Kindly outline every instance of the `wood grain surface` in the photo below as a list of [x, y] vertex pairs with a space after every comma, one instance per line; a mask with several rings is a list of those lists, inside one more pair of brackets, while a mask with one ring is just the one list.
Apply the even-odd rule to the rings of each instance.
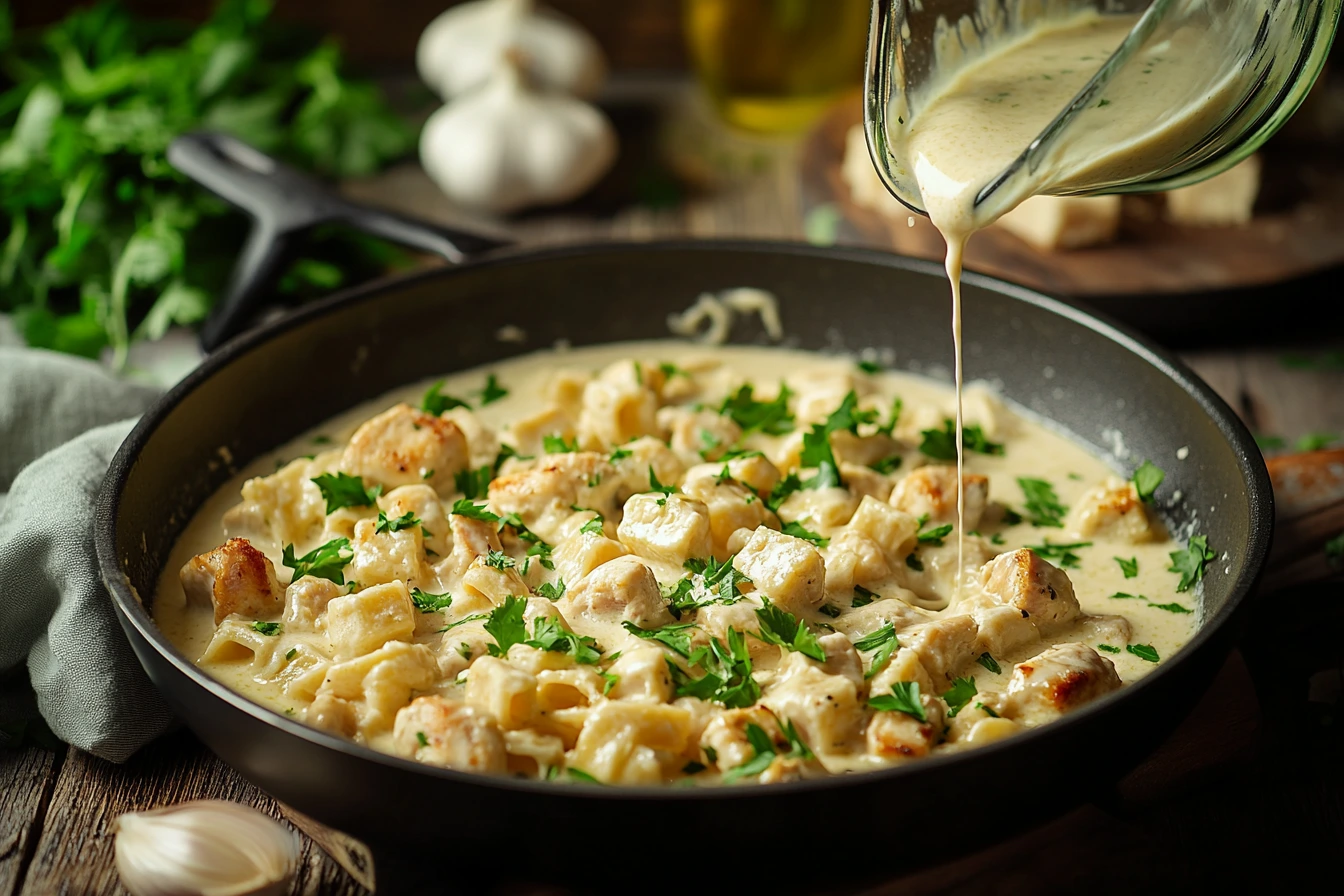
[[[871, 893], [1159, 892], [1227, 885], [1240, 892], [1270, 873], [1275, 887], [1288, 887], [1301, 876], [1326, 873], [1344, 852], [1344, 722], [1338, 715], [1342, 661], [1336, 633], [1344, 619], [1337, 596], [1295, 592], [1285, 597], [1299, 612], [1260, 615], [1242, 647], [1192, 716], [1166, 747], [1116, 789], [1074, 813], [1036, 830], [1015, 831], [1006, 812], [1003, 843], [962, 860], [894, 879]], [[280, 817], [281, 807], [229, 769], [184, 731], [162, 738], [119, 767], [71, 749], [51, 751], [36, 746], [0, 753], [0, 894], [121, 893], [113, 862], [112, 822], [119, 813], [205, 796], [236, 800]], [[757, 172], [709, 195], [685, 194], [672, 203], [636, 203], [597, 215], [579, 206], [526, 217], [504, 226], [514, 238], [531, 245], [598, 239], [731, 236], [800, 239], [804, 234], [795, 149], [782, 145]], [[1287, 446], [1309, 434], [1344, 430], [1344, 364], [1339, 364], [1340, 334], [1315, 332], [1307, 321], [1289, 364], [1279, 349], [1203, 351], [1185, 358], [1258, 432], [1281, 437]], [[406, 168], [350, 189], [394, 206], [442, 220], [455, 217], [415, 168]], [[352, 895], [366, 892], [306, 838], [302, 872], [291, 893]]]

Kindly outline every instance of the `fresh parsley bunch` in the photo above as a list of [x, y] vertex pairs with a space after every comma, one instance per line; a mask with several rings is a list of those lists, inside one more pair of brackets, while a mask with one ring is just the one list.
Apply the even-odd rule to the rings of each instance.
[[[176, 135], [195, 129], [221, 130], [321, 175], [338, 178], [368, 174], [411, 149], [413, 132], [388, 109], [374, 85], [344, 78], [335, 45], [267, 22], [270, 0], [223, 0], [209, 20], [193, 30], [182, 23], [134, 18], [114, 1], [80, 9], [38, 33], [15, 33], [8, 1], [0, 0], [0, 311], [10, 312], [29, 344], [92, 357], [110, 345], [120, 363], [134, 338], [158, 338], [173, 324], [200, 321], [223, 288], [247, 229], [243, 217], [190, 183], [168, 165], [164, 151]], [[329, 234], [288, 270], [280, 289], [302, 296], [385, 270], [400, 254], [372, 240]]]

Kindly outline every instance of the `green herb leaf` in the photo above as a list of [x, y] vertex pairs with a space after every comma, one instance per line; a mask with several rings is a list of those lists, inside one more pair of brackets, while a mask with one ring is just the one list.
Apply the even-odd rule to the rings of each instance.
[[283, 548], [282, 557], [283, 565], [293, 570], [293, 581], [307, 575], [326, 579], [340, 585], [345, 585], [343, 569], [353, 558], [353, 550], [348, 539], [341, 536], [322, 545], [310, 552], [296, 559], [293, 544], [288, 544]]
[[[942, 429], [921, 430], [922, 441], [919, 449], [924, 455], [940, 460], [953, 461], [957, 458], [955, 427], [955, 419], [944, 419]], [[982, 427], [975, 425], [963, 425], [962, 443], [966, 450], [992, 455], [1001, 455], [1005, 452], [1003, 444], [990, 441], [984, 434]]]
[[985, 712], [990, 718], [1000, 718], [1000, 715], [990, 707], [982, 702], [975, 702], [975, 708]]
[[436, 631], [439, 633], [444, 633], [463, 625], [476, 621], [489, 618], [488, 614], [472, 614], [457, 621], [448, 624]]
[[802, 622], [792, 614], [774, 604], [767, 598], [763, 598], [764, 607], [754, 611], [759, 623], [760, 632], [753, 634], [764, 642], [773, 644], [792, 652], [800, 653], [819, 662], [826, 662], [826, 655], [816, 635]]
[[735, 629], [728, 628], [726, 645], [717, 638], [711, 638], [709, 646], [695, 650], [689, 660], [690, 666], [704, 668], [707, 674], [695, 679], [669, 658], [668, 664], [677, 696], [689, 696], [720, 703], [730, 708], [744, 708], [755, 704], [760, 696], [760, 688], [752, 676], [752, 665], [744, 634]]
[[767, 508], [777, 514], [780, 507], [789, 496], [803, 488], [803, 484], [796, 473], [791, 472], [777, 483], [772, 489], [770, 494], [764, 502]]
[[719, 410], [719, 414], [728, 414], [740, 428], [744, 437], [753, 432], [760, 432], [771, 435], [783, 435], [793, 430], [793, 415], [788, 409], [788, 401], [792, 393], [782, 382], [776, 398], [768, 402], [757, 401], [754, 397], [753, 387], [749, 384], [741, 386], [738, 391], [724, 400]]
[[855, 649], [861, 652], [875, 651], [870, 659], [870, 667], [864, 678], [871, 678], [885, 666], [887, 662], [900, 645], [892, 622], [888, 620], [884, 625], [875, 631], [854, 642]]
[[1125, 646], [1128, 652], [1148, 662], [1155, 663], [1159, 662], [1159, 657], [1158, 653], [1151, 645], [1141, 644], [1130, 644]]
[[1207, 563], [1216, 558], [1216, 553], [1209, 548], [1206, 536], [1200, 535], [1189, 538], [1186, 550], [1169, 553], [1172, 564], [1167, 570], [1179, 574], [1180, 578], [1176, 588], [1177, 593], [1184, 592], [1203, 579]]
[[456, 408], [471, 408], [467, 402], [454, 396], [442, 394], [442, 388], [445, 384], [446, 380], [440, 380], [431, 385], [422, 398], [421, 409], [425, 412], [437, 416], [448, 410]]
[[878, 374], [884, 371], [884, 367], [880, 363], [869, 360], [859, 360], [856, 364], [857, 368], [862, 372], [866, 374], [873, 375]]
[[971, 700], [977, 693], [977, 687], [973, 677], [954, 678], [953, 687], [941, 695], [949, 708], [948, 718], [955, 717]]
[[920, 699], [920, 689], [917, 682], [898, 682], [893, 685], [890, 695], [879, 695], [870, 697], [868, 701], [869, 706], [880, 711], [899, 711], [911, 716], [922, 723], [927, 723], [927, 716]]
[[421, 522], [412, 511], [408, 511], [404, 514], [395, 518], [388, 518], [385, 512], [380, 510], [375, 528], [375, 534], [391, 533], [419, 526]]
[[452, 605], [453, 597], [447, 592], [438, 594], [426, 592], [418, 588], [411, 588], [411, 598], [414, 606], [423, 613], [427, 613], [446, 610]]
[[416, 731], [416, 739], [420, 747], [427, 747], [429, 744], [427, 737], [423, 731]]
[[1062, 528], [1064, 517], [1068, 509], [1060, 504], [1052, 485], [1045, 480], [1022, 477], [1018, 477], [1017, 482], [1024, 495], [1025, 501], [1024, 505], [1031, 523], [1035, 526]]
[[781, 530], [782, 534], [808, 541], [820, 548], [824, 548], [828, 546], [830, 539], [822, 536], [817, 533], [807, 529], [798, 520], [785, 524]]
[[569, 453], [578, 452], [577, 440], [566, 440], [561, 434], [552, 434], [543, 436], [543, 449], [548, 454]]
[[1054, 544], [1047, 541], [1043, 544], [1026, 546], [1031, 550], [1044, 559], [1057, 560], [1061, 568], [1072, 569], [1080, 567], [1080, 557], [1074, 552], [1091, 546], [1093, 542], [1081, 542], [1066, 544]]
[[697, 627], [692, 623], [674, 624], [655, 629], [643, 629], [631, 622], [625, 621], [621, 624], [626, 631], [642, 639], [655, 641], [668, 647], [681, 656], [689, 658], [691, 654], [691, 639], [690, 630]]
[[1133, 475], [1132, 480], [1141, 501], [1151, 501], [1155, 492], [1165, 478], [1165, 471], [1145, 459], [1142, 464], [1137, 468]]
[[953, 531], [953, 524], [950, 523], [917, 533], [917, 543], [930, 544], [936, 546], [940, 546], [944, 543], [943, 539]]
[[487, 647], [491, 656], [500, 657], [507, 653], [510, 647], [527, 641], [527, 635], [524, 614], [526, 607], [526, 599], [510, 595], [489, 614], [484, 626], [485, 631], [495, 639], [496, 643]]
[[484, 465], [478, 468], [459, 471], [454, 474], [454, 481], [455, 489], [462, 494], [466, 500], [471, 501], [487, 496], [490, 483], [495, 476], [496, 466]]
[[892, 455], [869, 465], [869, 468], [881, 474], [891, 474], [901, 467], [904, 458], [898, 454]]
[[561, 577], [555, 584], [549, 583], [543, 583], [536, 589], [536, 593], [540, 596], [548, 599], [554, 601], [561, 599], [566, 593], [566, 586], [564, 581]]
[[487, 504], [483, 502], [478, 504], [467, 498], [456, 500], [450, 512], [454, 515], [462, 516], [466, 518], [489, 522], [500, 522], [500, 517], [487, 509]]
[[365, 488], [361, 477], [338, 472], [334, 474], [323, 474], [311, 479], [318, 487], [326, 503], [326, 513], [330, 514], [344, 507], [356, 507], [373, 506], [382, 491], [382, 485], [376, 485], [371, 488]]
[[976, 662], [989, 671], [995, 674], [1001, 674], [1002, 670], [1000, 665], [990, 653], [984, 652], [977, 658]]
[[1327, 541], [1324, 547], [1324, 553], [1327, 559], [1332, 565], [1344, 562], [1344, 531], [1337, 536]]
[[913, 553], [910, 553], [905, 559], [905, 563], [907, 567], [915, 571], [920, 572], [924, 571], [924, 566], [921, 560]]
[[1117, 556], [1112, 558], [1119, 564], [1125, 579], [1137, 577], [1138, 573], [1138, 562], [1136, 557], [1127, 560]]
[[854, 593], [851, 602], [851, 608], [859, 608], [870, 604], [875, 600], [880, 599], [881, 596], [861, 586], [854, 586]]
[[1098, 650], [1108, 653], [1117, 654], [1121, 652], [1121, 648], [1107, 644], [1100, 644], [1096, 646]]
[[281, 623], [273, 622], [254, 621], [250, 624], [250, 628], [265, 636], [277, 636], [281, 633], [282, 627]]
[[1153, 608], [1176, 614], [1189, 614], [1194, 611], [1178, 603], [1168, 603], [1160, 604], [1149, 601], [1149, 606]]
[[660, 482], [652, 465], [648, 465], [649, 491], [653, 493], [660, 493], [664, 495], [670, 495], [679, 491], [678, 487], [674, 485], [665, 485]]
[[487, 554], [485, 561], [486, 565], [500, 571], [516, 567], [516, 561], [510, 556], [502, 551], [490, 550]]
[[488, 405], [505, 397], [509, 394], [509, 390], [501, 386], [498, 382], [494, 373], [487, 375], [486, 383], [480, 394], [480, 400], [481, 406]]
[[557, 617], [539, 616], [533, 621], [533, 638], [523, 642], [531, 646], [545, 651], [568, 654], [577, 664], [596, 665], [601, 659], [601, 652], [595, 639], [578, 635], [566, 628]]
[[587, 784], [598, 785], [603, 783], [592, 775], [578, 768], [570, 767], [566, 770], [568, 775], [572, 780]]

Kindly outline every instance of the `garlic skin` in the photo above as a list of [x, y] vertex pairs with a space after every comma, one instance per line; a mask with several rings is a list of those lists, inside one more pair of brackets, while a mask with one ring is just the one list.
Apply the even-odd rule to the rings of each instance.
[[571, 20], [549, 9], [537, 7], [532, 0], [473, 0], [450, 8], [432, 21], [422, 34], [416, 49], [416, 65], [422, 79], [446, 101], [477, 88], [492, 78], [505, 54], [511, 47], [524, 54], [528, 79], [540, 87], [582, 97], [594, 96], [606, 76], [606, 64], [601, 50], [594, 39]]
[[220, 800], [199, 800], [148, 811], [122, 814], [114, 822], [116, 864], [123, 884], [133, 896], [232, 896], [285, 894], [298, 866], [299, 842], [295, 834], [275, 820], [249, 807]]
[[565, 202], [587, 190], [612, 165], [618, 148], [615, 132], [603, 114], [594, 107], [566, 95], [534, 91], [526, 82], [516, 55], [507, 55], [492, 79], [475, 91], [452, 102], [431, 115], [420, 134], [420, 159], [427, 173], [451, 201], [474, 210], [505, 213], [531, 205]]

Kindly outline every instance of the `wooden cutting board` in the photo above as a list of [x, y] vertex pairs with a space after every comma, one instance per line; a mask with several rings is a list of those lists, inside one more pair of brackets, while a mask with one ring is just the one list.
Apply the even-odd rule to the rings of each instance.
[[[1000, 228], [990, 228], [972, 239], [966, 258], [967, 268], [1058, 295], [1082, 297], [1148, 294], [1200, 293], [1282, 282], [1344, 263], [1344, 160], [1341, 154], [1272, 145], [1264, 150], [1263, 184], [1255, 218], [1245, 227], [1183, 227], [1159, 220], [1127, 222], [1117, 243], [1098, 248], [1055, 252], [1040, 251]], [[841, 173], [847, 133], [863, 117], [861, 99], [856, 95], [834, 106], [806, 137], [801, 158], [802, 198], [806, 214], [839, 215], [838, 241], [888, 249], [911, 256], [942, 260], [944, 242], [926, 218], [915, 214], [913, 227], [903, 207], [886, 214], [856, 204]]]

